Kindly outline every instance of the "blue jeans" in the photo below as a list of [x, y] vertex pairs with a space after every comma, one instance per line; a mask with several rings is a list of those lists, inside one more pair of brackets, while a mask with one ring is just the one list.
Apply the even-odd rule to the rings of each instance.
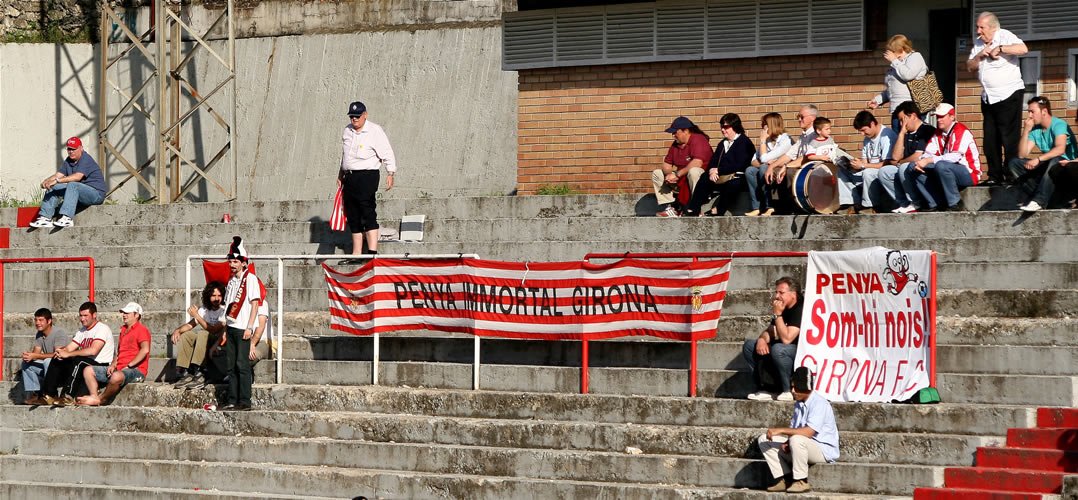
[[1014, 158], [1008, 164], [1009, 171], [1014, 178], [1017, 185], [1032, 195], [1031, 200], [1046, 208], [1055, 190], [1054, 180], [1050, 172], [1059, 166], [1060, 158], [1056, 157], [1045, 162], [1041, 162], [1032, 170], [1025, 169], [1026, 158]]
[[904, 177], [903, 181], [904, 189], [916, 207], [930, 209], [951, 207], [956, 205], [961, 201], [960, 190], [973, 185], [972, 178], [967, 168], [961, 164], [944, 161], [938, 161], [926, 167], [924, 174], [911, 167], [900, 170], [900, 177]]
[[40, 391], [41, 387], [41, 382], [46, 372], [51, 361], [51, 359], [38, 360], [29, 362], [22, 362], [21, 369], [24, 392], [28, 393]]
[[768, 166], [766, 165], [748, 167], [745, 172], [745, 178], [752, 207], [752, 209], [763, 211], [768, 209], [772, 190], [774, 185], [765, 182], [764, 177]]
[[105, 194], [81, 182], [57, 183], [45, 193], [38, 216], [51, 219], [55, 216], [58, 204], [60, 215], [74, 217], [78, 205], [89, 206], [103, 204]]
[[763, 370], [767, 370], [774, 382], [780, 386], [781, 392], [789, 392], [791, 387], [791, 380], [797, 349], [797, 344], [784, 344], [780, 342], [773, 342], [769, 345], [770, 354], [762, 356], [755, 352], [758, 337], [744, 341], [743, 350], [744, 360], [749, 364], [756, 390], [763, 390], [763, 384], [761, 376]]

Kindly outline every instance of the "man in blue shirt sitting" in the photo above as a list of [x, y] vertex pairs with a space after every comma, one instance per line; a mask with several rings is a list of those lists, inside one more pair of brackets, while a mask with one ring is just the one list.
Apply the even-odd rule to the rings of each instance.
[[[1027, 104], [1028, 115], [1025, 121], [1019, 148], [1019, 157], [1010, 161], [1008, 167], [1016, 179], [1015, 183], [1021, 186], [1033, 195], [1027, 204], [1018, 207], [1025, 212], [1035, 212], [1047, 206], [1055, 189], [1052, 170], [1059, 168], [1060, 162], [1078, 159], [1078, 144], [1072, 131], [1065, 121], [1059, 118], [1052, 116], [1050, 102], [1047, 98], [1039, 96], [1029, 100]], [[1033, 145], [1042, 153], [1035, 157], [1031, 157]]]
[[[68, 157], [62, 162], [57, 172], [41, 182], [41, 187], [46, 190], [37, 219], [29, 224], [33, 227], [42, 228], [57, 227], [69, 227], [74, 225], [73, 217], [79, 205], [87, 206], [103, 204], [107, 188], [100, 168], [94, 159], [84, 151], [81, 140], [77, 137], [71, 137], [66, 143]], [[59, 204], [60, 219], [53, 221]]]
[[812, 391], [813, 376], [807, 367], [799, 367], [793, 372], [792, 391], [796, 401], [790, 427], [769, 428], [765, 434], [759, 437], [758, 444], [776, 482], [766, 491], [798, 493], [811, 491], [811, 487], [807, 480], [809, 465], [819, 463], [832, 463], [839, 457], [839, 438], [832, 407], [826, 398]]

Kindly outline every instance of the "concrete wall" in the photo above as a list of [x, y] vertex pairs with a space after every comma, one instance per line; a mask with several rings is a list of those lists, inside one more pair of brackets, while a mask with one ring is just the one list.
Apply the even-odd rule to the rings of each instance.
[[[344, 112], [350, 100], [364, 100], [372, 119], [387, 130], [401, 164], [396, 187], [388, 196], [446, 196], [456, 194], [507, 194], [516, 186], [516, 73], [501, 71], [501, 33], [498, 27], [372, 32], [240, 39], [237, 44], [237, 150], [241, 182], [238, 198], [271, 200], [331, 198], [339, 162], [341, 129], [347, 122]], [[92, 135], [96, 113], [94, 46], [77, 45], [0, 45], [0, 87], [4, 128], [0, 136], [0, 188], [31, 186], [52, 171], [60, 158], [59, 143], [69, 135]], [[186, 153], [202, 165], [227, 142], [227, 133], [205, 111], [198, 111], [180, 133]], [[147, 138], [154, 128], [136, 112], [128, 111], [109, 132], [109, 138], [134, 165], [142, 164], [154, 151]], [[226, 77], [223, 67], [204, 51], [182, 75], [205, 95]], [[127, 57], [109, 72], [109, 78], [130, 94], [152, 73], [146, 61]], [[152, 193], [130, 180], [112, 197], [120, 203]], [[111, 188], [127, 176], [127, 169], [110, 157], [106, 174]], [[192, 193], [192, 200], [222, 200], [224, 196], [204, 181]], [[232, 184], [226, 161], [211, 170], [211, 176], [228, 189]], [[215, 110], [227, 117], [228, 88], [209, 100]], [[110, 112], [117, 113], [125, 99], [113, 89], [109, 92]], [[151, 111], [154, 107], [152, 86], [138, 104]], [[219, 53], [226, 53], [224, 42], [212, 42]], [[180, 169], [185, 178], [191, 178], [191, 167]], [[96, 156], [96, 139], [86, 142]], [[189, 109], [193, 100], [186, 98], [182, 109]], [[112, 45], [113, 58], [123, 46]]]
[[54, 45], [50, 44], [0, 44], [0, 161], [0, 197], [26, 200], [38, 195], [40, 181], [55, 169], [65, 155], [63, 143], [68, 136], [79, 135], [90, 152], [96, 151], [96, 133], [93, 129], [96, 101], [94, 93], [96, 68], [93, 62], [93, 47], [87, 44]]

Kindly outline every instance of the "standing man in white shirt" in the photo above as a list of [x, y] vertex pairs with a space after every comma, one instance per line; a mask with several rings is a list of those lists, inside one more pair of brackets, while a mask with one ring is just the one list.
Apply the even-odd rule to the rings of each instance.
[[232, 410], [246, 411], [251, 409], [253, 374], [249, 357], [251, 343], [257, 324], [256, 312], [264, 298], [259, 280], [248, 268], [248, 255], [239, 236], [235, 236], [227, 258], [232, 275], [226, 287], [226, 339], [225, 348], [229, 380], [226, 404], [220, 408], [224, 411]]
[[998, 17], [991, 12], [984, 11], [978, 17], [976, 23], [976, 38], [967, 63], [968, 71], [976, 71], [983, 89], [981, 102], [984, 130], [984, 153], [987, 159], [989, 183], [1004, 184], [1008, 178], [1007, 164], [1018, 156], [1018, 150], [1022, 119], [1024, 85], [1019, 64], [1019, 57], [1027, 53], [1028, 49], [1024, 42], [1011, 32], [1000, 28]]
[[[342, 139], [342, 157], [337, 186], [342, 188], [343, 205], [353, 242], [353, 255], [363, 254], [364, 240], [369, 254], [377, 254], [378, 228], [375, 196], [379, 183], [380, 167], [384, 165], [387, 172], [386, 191], [392, 188], [397, 167], [393, 150], [382, 127], [368, 120], [368, 114], [364, 103], [357, 101], [349, 104], [348, 115], [351, 122], [344, 127]], [[343, 263], [359, 263], [353, 260]]]

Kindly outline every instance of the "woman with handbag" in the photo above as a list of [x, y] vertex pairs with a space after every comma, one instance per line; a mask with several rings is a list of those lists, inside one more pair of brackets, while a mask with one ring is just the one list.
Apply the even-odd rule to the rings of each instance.
[[721, 117], [720, 122], [723, 139], [717, 146], [709, 162], [705, 175], [700, 176], [684, 215], [703, 215], [700, 208], [717, 194], [719, 199], [715, 202], [714, 207], [707, 215], [720, 215], [726, 211], [726, 204], [730, 202], [736, 193], [745, 189], [744, 173], [756, 152], [756, 148], [751, 140], [747, 137], [739, 116], [734, 113], [727, 113]]
[[[897, 107], [904, 102], [915, 100], [911, 94], [910, 81], [925, 79], [929, 72], [923, 56], [914, 50], [911, 42], [905, 35], [897, 34], [890, 38], [883, 53], [884, 58], [891, 64], [884, 78], [885, 89], [866, 104], [868, 108], [875, 109], [885, 103], [889, 103], [889, 110], [892, 116], [891, 129], [898, 130], [901, 126], [896, 111]], [[931, 109], [919, 109], [921, 117]], [[918, 102], [920, 108], [922, 103]]]

